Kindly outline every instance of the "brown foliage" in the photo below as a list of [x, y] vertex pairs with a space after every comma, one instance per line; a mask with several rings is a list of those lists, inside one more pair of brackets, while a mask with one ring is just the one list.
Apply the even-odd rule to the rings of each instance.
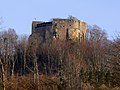
[[6, 83], [6, 90], [38, 90], [37, 86], [38, 88], [39, 86], [39, 90], [57, 90], [58, 83], [58, 79], [54, 77], [46, 77], [42, 75], [40, 77], [39, 81], [40, 81], [39, 85], [35, 82], [34, 84], [33, 80], [34, 81], [33, 77], [30, 76], [32, 75], [29, 75], [25, 76], [19, 76], [12, 78], [9, 79]]

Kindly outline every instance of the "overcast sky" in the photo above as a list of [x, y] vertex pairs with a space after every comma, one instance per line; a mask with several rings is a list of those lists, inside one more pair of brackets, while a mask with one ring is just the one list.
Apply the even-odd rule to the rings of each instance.
[[30, 35], [31, 33], [31, 25], [32, 21], [36, 19], [37, 20], [44, 21], [48, 21], [52, 18], [56, 18], [57, 17], [62, 18], [66, 18], [70, 15], [71, 15], [78, 18], [79, 19], [84, 21], [91, 25], [93, 25], [95, 24], [106, 30], [106, 31], [108, 34], [109, 38], [113, 38], [111, 37], [114, 36], [119, 32], [120, 32], [120, 0], [0, 0], [0, 16], [4, 22], [3, 21], [2, 27], [6, 28], [13, 28], [16, 30], [17, 34], [25, 34]]

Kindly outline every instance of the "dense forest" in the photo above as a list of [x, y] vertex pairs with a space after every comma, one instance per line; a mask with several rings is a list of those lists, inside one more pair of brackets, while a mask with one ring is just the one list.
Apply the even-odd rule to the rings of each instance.
[[0, 33], [0, 90], [120, 90], [120, 38], [119, 34], [113, 40], [109, 40], [105, 31], [99, 27], [95, 25], [91, 26], [88, 26], [87, 29], [86, 39], [81, 41], [77, 41], [67, 40], [69, 41], [51, 40], [40, 43], [38, 35], [35, 35], [34, 38], [29, 38], [29, 36], [25, 35], [20, 36], [16, 34], [15, 30], [14, 29], [2, 30]]

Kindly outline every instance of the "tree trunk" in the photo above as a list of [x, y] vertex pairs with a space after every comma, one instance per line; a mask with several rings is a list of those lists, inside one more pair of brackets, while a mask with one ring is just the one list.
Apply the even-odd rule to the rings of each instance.
[[15, 62], [13, 62], [12, 69], [12, 80], [14, 76], [14, 70]]
[[2, 80], [3, 86], [3, 90], [7, 90], [5, 88], [5, 78], [6, 80], [5, 75], [5, 68], [0, 58], [0, 63], [2, 67], [1, 66], [2, 70]]
[[39, 90], [39, 73], [37, 61], [37, 58], [35, 58], [34, 61], [34, 83], [37, 82], [38, 86], [38, 90]]
[[26, 51], [25, 49], [24, 56], [24, 73], [25, 75], [25, 71], [26, 63]]

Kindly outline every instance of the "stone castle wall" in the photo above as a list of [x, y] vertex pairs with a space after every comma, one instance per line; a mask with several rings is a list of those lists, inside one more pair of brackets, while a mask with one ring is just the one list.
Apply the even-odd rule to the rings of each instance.
[[85, 38], [86, 32], [86, 23], [84, 22], [79, 21], [81, 20], [73, 19], [54, 19], [50, 22], [45, 22], [33, 21], [32, 24], [32, 34], [39, 33], [41, 38], [43, 39], [41, 40], [46, 40], [52, 38], [64, 40], [68, 39], [73, 40], [80, 40], [84, 38]]

